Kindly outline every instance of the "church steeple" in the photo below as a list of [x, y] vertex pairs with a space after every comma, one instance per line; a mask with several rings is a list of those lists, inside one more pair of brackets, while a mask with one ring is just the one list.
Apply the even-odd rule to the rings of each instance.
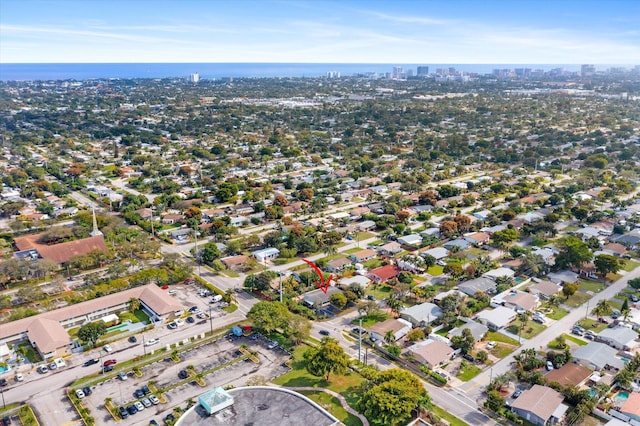
[[95, 211], [95, 208], [92, 208], [92, 215], [93, 229], [90, 235], [93, 236], [103, 235], [103, 233], [98, 229]]

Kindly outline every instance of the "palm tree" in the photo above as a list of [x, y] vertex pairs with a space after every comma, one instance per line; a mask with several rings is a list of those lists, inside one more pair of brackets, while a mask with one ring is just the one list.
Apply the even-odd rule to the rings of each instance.
[[129, 299], [128, 303], [128, 307], [129, 311], [133, 314], [138, 310], [140, 309], [141, 303], [139, 299], [134, 297], [133, 297]]
[[608, 315], [612, 313], [612, 308], [608, 300], [604, 299], [602, 301], [601, 299], [593, 309], [591, 313], [594, 315], [599, 317]]
[[336, 254], [337, 253], [337, 249], [335, 245], [331, 244], [330, 245], [326, 245], [323, 250], [324, 254], [328, 256], [332, 256]]
[[543, 258], [539, 254], [531, 253], [527, 253], [521, 258], [522, 262], [518, 269], [518, 273], [529, 276], [536, 276], [545, 271], [547, 266]]
[[395, 342], [396, 338], [394, 333], [393, 330], [389, 330], [385, 333], [384, 340], [388, 345], [394, 342]]

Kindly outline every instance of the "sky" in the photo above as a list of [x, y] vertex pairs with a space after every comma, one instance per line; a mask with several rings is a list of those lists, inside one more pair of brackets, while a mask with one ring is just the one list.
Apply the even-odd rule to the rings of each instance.
[[640, 0], [384, 0], [299, 1], [279, 0], [0, 0], [0, 61], [6, 63], [77, 63], [196, 62], [340, 63], [471, 64], [640, 64]]

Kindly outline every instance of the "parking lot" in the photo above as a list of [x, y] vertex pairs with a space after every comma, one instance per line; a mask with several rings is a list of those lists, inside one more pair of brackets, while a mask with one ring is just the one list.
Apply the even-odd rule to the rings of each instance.
[[236, 337], [232, 338], [224, 338], [188, 351], [180, 353], [181, 361], [177, 363], [169, 358], [153, 363], [142, 368], [143, 375], [139, 378], [129, 371], [125, 380], [114, 378], [93, 387], [92, 394], [83, 398], [84, 405], [88, 406], [99, 424], [113, 424], [113, 419], [104, 408], [104, 400], [110, 397], [116, 406], [128, 406], [141, 399], [135, 397], [134, 391], [154, 381], [160, 389], [180, 384], [179, 372], [193, 366], [196, 374], [225, 364], [242, 356], [239, 350], [242, 343], [246, 344], [248, 350], [258, 352], [259, 364], [246, 360], [234, 363], [205, 376], [206, 386], [201, 388], [195, 381], [185, 382], [165, 393], [167, 404], [153, 405], [124, 420], [123, 424], [144, 424], [154, 418], [161, 424], [164, 417], [171, 412], [174, 407], [179, 405], [185, 407], [184, 400], [195, 399], [206, 390], [213, 387], [226, 385], [243, 386], [251, 376], [259, 375], [268, 380], [285, 373], [288, 369], [284, 363], [289, 357], [288, 353], [280, 348], [268, 349], [269, 342], [266, 338], [254, 339], [247, 337]]

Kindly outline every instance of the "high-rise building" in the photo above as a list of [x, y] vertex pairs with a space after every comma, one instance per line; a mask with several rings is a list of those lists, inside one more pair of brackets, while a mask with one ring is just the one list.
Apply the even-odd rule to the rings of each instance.
[[189, 80], [190, 82], [195, 84], [199, 82], [200, 78], [198, 73], [192, 73], [194, 74], [190, 74]]
[[333, 79], [340, 78], [341, 75], [339, 71], [328, 71], [326, 76], [328, 77], [326, 78]]
[[593, 76], [595, 73], [595, 66], [593, 65], [588, 64], [585, 64], [581, 65], [581, 74], [583, 77], [588, 76]]
[[424, 77], [428, 76], [429, 72], [429, 67], [427, 66], [418, 66], [417, 69], [417, 76], [420, 77]]

